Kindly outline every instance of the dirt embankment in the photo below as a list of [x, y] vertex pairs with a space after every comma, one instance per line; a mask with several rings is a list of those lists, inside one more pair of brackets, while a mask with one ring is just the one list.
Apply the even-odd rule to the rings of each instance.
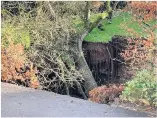
[[[99, 103], [104, 100], [107, 100], [104, 102], [110, 102], [112, 106], [118, 106], [123, 107], [129, 109], [141, 111], [153, 114], [155, 114], [155, 109], [152, 107], [149, 108], [148, 106], [137, 104], [136, 103], [122, 102], [118, 97], [116, 98], [115, 90], [114, 89], [112, 90], [115, 84], [120, 85], [125, 82], [132, 78], [136, 71], [136, 69], [150, 68], [146, 62], [147, 62], [149, 58], [148, 58], [150, 51], [149, 53], [148, 49], [151, 48], [146, 45], [149, 41], [143, 38], [139, 39], [135, 39], [128, 37], [114, 36], [110, 42], [106, 43], [83, 42], [83, 49], [85, 57], [86, 60], [91, 70], [96, 81], [100, 87], [96, 88], [92, 91], [91, 95], [94, 95], [89, 99], [93, 99], [93, 101], [98, 100], [98, 104]], [[113, 98], [111, 103], [110, 98], [111, 94], [112, 94], [114, 98]], [[104, 94], [103, 98], [99, 97], [103, 94]], [[103, 86], [100, 85], [105, 85]], [[122, 92], [121, 90], [120, 93]]]
[[123, 64], [123, 59], [120, 55], [121, 51], [125, 49], [125, 45], [127, 45], [127, 41], [125, 37], [116, 36], [114, 37], [113, 37], [112, 41], [111, 41], [107, 43], [98, 43], [88, 42], [84, 41], [83, 44], [83, 49], [86, 60], [98, 84], [99, 85], [103, 85], [107, 83], [110, 83], [119, 81], [120, 77], [120, 73], [121, 67]]

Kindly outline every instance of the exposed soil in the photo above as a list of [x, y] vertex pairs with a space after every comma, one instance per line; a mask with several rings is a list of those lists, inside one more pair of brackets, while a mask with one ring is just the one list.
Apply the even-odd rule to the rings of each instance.
[[121, 58], [120, 53], [124, 50], [127, 43], [127, 41], [125, 37], [116, 36], [108, 43], [96, 43], [88, 42], [84, 41], [83, 44], [83, 49], [85, 57], [86, 60], [91, 70], [96, 81], [99, 86], [110, 83], [120, 82], [121, 68], [123, 64], [123, 58]]
[[[98, 85], [98, 86], [102, 86], [103, 85], [107, 86], [115, 84], [122, 84], [129, 80], [130, 79], [132, 75], [128, 73], [124, 74], [124, 69], [126, 65], [124, 65], [124, 60], [121, 56], [120, 53], [127, 48], [128, 40], [129, 37], [128, 37], [114, 36], [111, 41], [107, 43], [100, 43], [88, 42], [84, 41], [83, 44], [83, 49], [85, 57], [90, 69], [91, 70], [96, 81]], [[116, 106], [124, 108], [133, 110], [138, 111], [146, 112], [152, 114], [153, 116], [156, 115], [156, 111], [157, 109], [152, 107], [137, 103], [123, 102], [117, 97], [117, 98], [112, 99], [112, 101], [105, 102], [102, 104], [106, 103], [111, 105], [112, 106]], [[111, 95], [110, 94], [114, 93], [114, 91], [110, 91], [111, 88], [109, 87], [105, 89], [103, 89], [103, 87], [98, 87], [97, 90], [93, 91], [93, 95], [97, 95], [97, 94], [105, 98], [106, 100], [106, 96], [104, 97], [101, 92], [101, 88], [103, 92], [109, 92], [105, 95], [109, 95], [108, 97], [109, 99]], [[92, 96], [90, 99], [94, 98], [92, 99], [98, 100], [98, 103], [101, 103], [102, 98], [99, 102], [99, 97], [97, 96]]]

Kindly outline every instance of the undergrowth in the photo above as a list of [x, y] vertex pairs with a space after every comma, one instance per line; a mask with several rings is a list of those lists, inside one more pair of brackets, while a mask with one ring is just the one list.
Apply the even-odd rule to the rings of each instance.
[[15, 44], [21, 43], [27, 50], [30, 46], [30, 42], [31, 44], [30, 39], [30, 35], [28, 30], [27, 30], [23, 27], [22, 27], [18, 24], [11, 23], [7, 22], [3, 21], [5, 22], [2, 22], [2, 41], [4, 46], [9, 47], [7, 46], [9, 45], [10, 41], [13, 41], [14, 45]]
[[[3, 14], [2, 29], [2, 41], [3, 45], [2, 56], [3, 56], [2, 61], [2, 76], [3, 74], [2, 80], [9, 81], [15, 81], [20, 79], [23, 82], [27, 81], [27, 86], [31, 86], [30, 80], [36, 80], [36, 84], [39, 85], [39, 82], [41, 88], [57, 92], [61, 90], [65, 95], [65, 93], [69, 94], [69, 87], [72, 87], [77, 84], [78, 86], [83, 80], [83, 78], [79, 71], [76, 68], [73, 53], [78, 53], [73, 49], [75, 48], [76, 34], [75, 28], [72, 27], [72, 22], [70, 22], [75, 13], [78, 16], [81, 11], [78, 12], [78, 4], [81, 5], [85, 2], [73, 2], [71, 5], [71, 2], [38, 2], [38, 7], [37, 5], [35, 17], [31, 15], [32, 11], [28, 12], [20, 11], [19, 15], [13, 15], [8, 11]], [[54, 14], [52, 14], [52, 10], [54, 10]], [[75, 11], [70, 10], [75, 8]], [[63, 13], [67, 10], [66, 14]], [[73, 43], [71, 46], [71, 41]]]
[[156, 77], [153, 71], [147, 70], [143, 69], [145, 70], [138, 71], [134, 77], [133, 77], [131, 81], [129, 81], [126, 83], [124, 91], [122, 93], [121, 99], [126, 101], [135, 102], [139, 102], [143, 103], [147, 105], [156, 106], [157, 108], [157, 90]]
[[1, 55], [1, 59], [2, 61], [1, 65], [2, 71], [1, 69], [2, 76], [1, 80], [4, 81], [18, 84], [22, 84], [22, 85], [31, 87], [36, 88], [40, 87], [39, 86], [39, 83], [37, 78], [35, 74], [36, 74], [36, 69], [32, 67], [30, 61], [28, 61], [27, 57], [24, 53], [24, 46], [22, 44], [18, 43], [19, 44], [14, 44], [13, 42], [9, 42], [7, 48], [2, 45]]

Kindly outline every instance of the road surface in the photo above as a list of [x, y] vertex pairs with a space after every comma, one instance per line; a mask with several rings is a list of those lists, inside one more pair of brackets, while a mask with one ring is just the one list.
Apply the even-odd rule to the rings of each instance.
[[49, 92], [41, 90], [37, 90], [29, 88], [27, 88], [15, 85], [1, 82], [1, 113], [2, 117], [149, 117], [149, 115], [145, 113], [141, 112], [132, 111], [116, 107], [112, 107], [104, 104], [100, 104], [89, 101], [76, 98], [65, 95], [61, 95], [53, 93], [54, 92]]

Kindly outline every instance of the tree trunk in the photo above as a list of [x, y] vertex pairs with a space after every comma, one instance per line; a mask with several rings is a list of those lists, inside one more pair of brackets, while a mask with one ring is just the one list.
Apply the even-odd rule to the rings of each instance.
[[[88, 34], [90, 32], [102, 21], [102, 19], [100, 16], [90, 27], [89, 29], [84, 32], [81, 36], [82, 37], [78, 39], [77, 46], [79, 53], [78, 59], [79, 58], [77, 62], [78, 66], [79, 69], [81, 73], [82, 73], [85, 80], [85, 84], [84, 86], [85, 88], [85, 92], [88, 96], [88, 92], [94, 88], [97, 87], [97, 84], [92, 74], [92, 72], [91, 72], [89, 67], [85, 59], [82, 49], [82, 44], [83, 40]], [[106, 16], [107, 18], [107, 15]]]
[[94, 88], [97, 87], [97, 84], [93, 76], [91, 71], [90, 70], [88, 65], [85, 59], [82, 49], [82, 42], [84, 38], [88, 33], [88, 31], [87, 31], [81, 36], [82, 37], [78, 39], [78, 43], [76, 44], [78, 44], [77, 49], [78, 47], [79, 54], [78, 58], [79, 58], [77, 62], [79, 70], [83, 75], [85, 82], [85, 86], [84, 84], [85, 90], [85, 92], [88, 96], [88, 92]]
[[[101, 21], [107, 17], [108, 17], [108, 13], [110, 12], [110, 1], [107, 5], [107, 11], [103, 13], [102, 14], [97, 20], [88, 27], [86, 27], [86, 29], [82, 35], [81, 34], [81, 38], [79, 38], [78, 37], [77, 48], [79, 52], [79, 56], [78, 54], [76, 58], [79, 60], [77, 62], [79, 70], [83, 75], [85, 82], [85, 86], [84, 84], [85, 90], [85, 92], [88, 96], [89, 91], [98, 86], [97, 85], [97, 84], [87, 63], [84, 56], [82, 49], [82, 44], [83, 40], [88, 34], [89, 33], [96, 27], [97, 27], [97, 26]], [[87, 11], [85, 15], [87, 15], [84, 17], [88, 18], [85, 20], [89, 21], [89, 12]], [[87, 8], [88, 6], [87, 10], [89, 10], [89, 2], [87, 2]]]
[[86, 6], [85, 15], [85, 19], [84, 23], [85, 25], [84, 24], [85, 28], [88, 28], [90, 23], [90, 1], [86, 1]]

